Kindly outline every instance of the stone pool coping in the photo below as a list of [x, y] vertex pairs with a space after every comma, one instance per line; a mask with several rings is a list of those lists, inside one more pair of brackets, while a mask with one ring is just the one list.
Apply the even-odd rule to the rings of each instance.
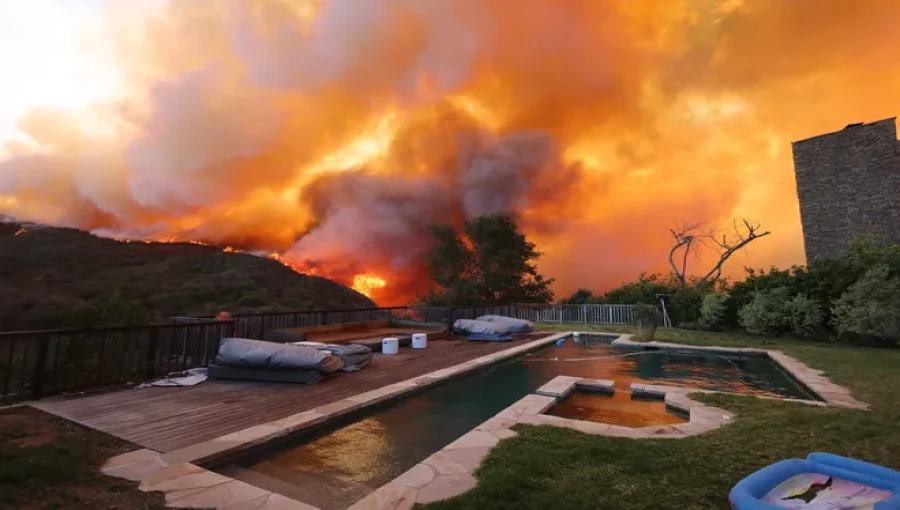
[[100, 470], [105, 474], [138, 482], [141, 490], [165, 492], [167, 506], [171, 508], [215, 508], [229, 510], [318, 510], [314, 507], [205, 469], [201, 465], [240, 452], [255, 446], [325, 422], [346, 414], [435, 384], [482, 367], [504, 361], [555, 342], [572, 333], [556, 333], [515, 347], [492, 353], [446, 368], [327, 404], [314, 409], [248, 428], [164, 454], [148, 449], [140, 449], [109, 459]]
[[[140, 482], [141, 491], [164, 491], [169, 508], [217, 508], [227, 510], [319, 510], [312, 506], [218, 474], [198, 466], [360, 409], [517, 356], [570, 336], [574, 332], [563, 332], [450, 367], [341, 400], [320, 407], [164, 454], [143, 448], [109, 459], [102, 469], [104, 474]], [[637, 439], [686, 437], [718, 428], [730, 422], [732, 413], [688, 399], [687, 393], [709, 392], [696, 389], [632, 383], [632, 392], [663, 398], [667, 406], [689, 413], [690, 422], [676, 425], [634, 428], [568, 419], [543, 413], [579, 386], [597, 391], [614, 391], [613, 381], [558, 376], [546, 384], [351, 506], [349, 510], [409, 509], [416, 503], [427, 503], [459, 495], [475, 487], [474, 472], [482, 460], [499, 441], [517, 435], [511, 428], [518, 423], [561, 426], [592, 434]], [[745, 348], [698, 347], [664, 342], [634, 342], [629, 334], [621, 334], [611, 344], [641, 348], [674, 349], [768, 357], [825, 402], [783, 399], [796, 402], [867, 410], [868, 405], [853, 398], [848, 390], [831, 382], [818, 371], [779, 351]], [[586, 336], [612, 333], [584, 332]]]
[[518, 435], [512, 428], [518, 424], [547, 425], [569, 428], [584, 433], [611, 437], [637, 439], [661, 438], [672, 439], [688, 437], [719, 428], [729, 423], [735, 416], [730, 412], [695, 401], [686, 396], [693, 389], [654, 385], [652, 396], [660, 392], [667, 406], [689, 414], [689, 421], [683, 424], [641, 427], [637, 428], [564, 418], [544, 413], [579, 387], [596, 391], [614, 391], [614, 381], [557, 376], [534, 393], [526, 396], [355, 504], [348, 510], [394, 510], [407, 509], [416, 504], [425, 504], [460, 495], [475, 487], [477, 482], [473, 474], [481, 462], [500, 441]]
[[[807, 390], [826, 404], [831, 406], [852, 409], [867, 410], [869, 405], [854, 398], [848, 389], [834, 383], [828, 378], [823, 375], [823, 371], [814, 369], [802, 362], [780, 351], [751, 348], [737, 348], [694, 346], [673, 343], [652, 341], [648, 342], [640, 342], [632, 340], [632, 335], [624, 334], [611, 343], [615, 346], [624, 346], [644, 349], [649, 348], [686, 350], [709, 353], [767, 357]], [[814, 404], [819, 402], [799, 399], [779, 399]]]

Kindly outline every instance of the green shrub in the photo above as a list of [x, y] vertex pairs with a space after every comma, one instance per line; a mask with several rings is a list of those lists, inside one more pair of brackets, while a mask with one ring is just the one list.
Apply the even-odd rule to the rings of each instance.
[[248, 293], [239, 298], [236, 302], [236, 306], [239, 308], [256, 308], [266, 306], [271, 304], [271, 301], [256, 293]]
[[750, 333], [762, 335], [773, 336], [790, 331], [792, 325], [788, 305], [790, 299], [789, 290], [784, 286], [754, 293], [750, 302], [739, 311], [739, 321], [742, 327]]
[[825, 324], [825, 313], [822, 304], [818, 301], [802, 294], [797, 294], [787, 304], [789, 314], [790, 312], [791, 331], [795, 336], [808, 338], [813, 337], [822, 332]]
[[[775, 288], [786, 287], [791, 295], [801, 294], [822, 304], [835, 302], [858, 280], [873, 266], [883, 264], [889, 266], [891, 274], [900, 274], [900, 245], [883, 244], [877, 237], [865, 235], [854, 240], [849, 247], [846, 256], [812, 261], [807, 267], [794, 266], [788, 269], [780, 269], [772, 268], [767, 271], [747, 270], [747, 275], [745, 279], [732, 285], [728, 291], [729, 297], [726, 325], [739, 325], [738, 311], [750, 303], [755, 293]], [[824, 324], [832, 323], [831, 309], [822, 306]]]
[[896, 345], [900, 337], [900, 277], [892, 274], [892, 268], [885, 264], [878, 264], [871, 269], [855, 283], [835, 302], [832, 310], [834, 327], [844, 338], [857, 339], [867, 342], [874, 342], [886, 345]]
[[594, 298], [589, 302], [605, 304], [617, 304], [658, 303], [660, 294], [667, 295], [666, 308], [667, 312], [673, 324], [681, 326], [698, 321], [704, 295], [712, 290], [711, 285], [707, 284], [698, 285], [695, 281], [689, 282], [685, 287], [673, 274], [650, 274], [642, 273], [636, 281], [626, 283], [607, 292], [602, 296]]
[[705, 295], [703, 298], [700, 312], [699, 323], [700, 328], [708, 330], [716, 330], [721, 328], [724, 324], [728, 296], [722, 293], [714, 292]]
[[70, 311], [67, 321], [71, 327], [82, 328], [89, 328], [105, 326], [130, 326], [141, 325], [149, 323], [151, 318], [148, 309], [138, 302], [127, 298], [118, 289], [113, 292], [88, 301]]

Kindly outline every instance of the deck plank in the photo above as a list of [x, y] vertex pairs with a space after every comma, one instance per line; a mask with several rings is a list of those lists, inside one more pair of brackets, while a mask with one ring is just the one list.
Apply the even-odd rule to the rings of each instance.
[[252, 426], [282, 418], [358, 394], [454, 365], [549, 335], [543, 333], [523, 336], [511, 342], [501, 343], [448, 339], [429, 341], [428, 348], [421, 350], [403, 348], [398, 355], [388, 356], [377, 354], [371, 364], [360, 372], [342, 373], [313, 385], [235, 381], [208, 381], [193, 387], [128, 389], [81, 397], [60, 397], [33, 402], [31, 406], [156, 451], [168, 452]]

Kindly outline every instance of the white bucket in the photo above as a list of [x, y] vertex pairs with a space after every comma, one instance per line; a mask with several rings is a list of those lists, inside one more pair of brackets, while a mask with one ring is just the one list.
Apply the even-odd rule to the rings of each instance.
[[389, 337], [391, 338], [383, 338], [382, 343], [382, 354], [389, 355], [393, 355], [398, 353], [399, 346], [399, 342], [398, 338]]
[[412, 348], [418, 349], [422, 349], [426, 348], [427, 342], [427, 334], [421, 333], [417, 333], [412, 335]]

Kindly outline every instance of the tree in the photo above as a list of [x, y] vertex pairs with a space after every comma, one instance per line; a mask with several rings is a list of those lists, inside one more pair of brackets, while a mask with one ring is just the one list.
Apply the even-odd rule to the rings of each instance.
[[441, 306], [471, 306], [522, 303], [546, 303], [552, 301], [553, 294], [550, 288], [553, 280], [545, 278], [537, 272], [535, 263], [541, 255], [519, 230], [516, 219], [509, 215], [487, 215], [464, 222], [460, 232], [451, 225], [433, 225], [428, 229], [436, 244], [429, 255], [429, 265], [433, 282], [437, 285], [419, 299], [427, 304]]
[[683, 287], [687, 286], [688, 261], [692, 254], [696, 256], [703, 248], [716, 250], [718, 256], [718, 260], [709, 271], [699, 278], [698, 284], [710, 283], [715, 284], [721, 276], [723, 266], [734, 253], [743, 248], [756, 239], [769, 235], [770, 231], [759, 232], [760, 225], [754, 225], [743, 219], [740, 225], [735, 220], [732, 233], [712, 230], [704, 230], [702, 224], [685, 225], [678, 229], [669, 229], [675, 243], [669, 252], [669, 261], [673, 271]]
[[900, 309], [897, 305], [900, 300], [900, 276], [892, 275], [892, 268], [886, 264], [880, 264], [871, 268], [834, 303], [833, 311], [834, 323], [838, 332], [845, 336], [854, 335], [867, 342], [873, 341], [894, 347], [900, 339]]
[[116, 289], [110, 294], [106, 294], [85, 302], [73, 309], [70, 313], [67, 321], [71, 327], [84, 328], [89, 328], [105, 326], [132, 326], [148, 324], [151, 320], [151, 315], [148, 309], [138, 302], [124, 297], [120, 289]]
[[564, 304], [578, 305], [590, 303], [594, 298], [592, 292], [588, 289], [580, 288], [570, 296], [562, 300], [561, 303]]

